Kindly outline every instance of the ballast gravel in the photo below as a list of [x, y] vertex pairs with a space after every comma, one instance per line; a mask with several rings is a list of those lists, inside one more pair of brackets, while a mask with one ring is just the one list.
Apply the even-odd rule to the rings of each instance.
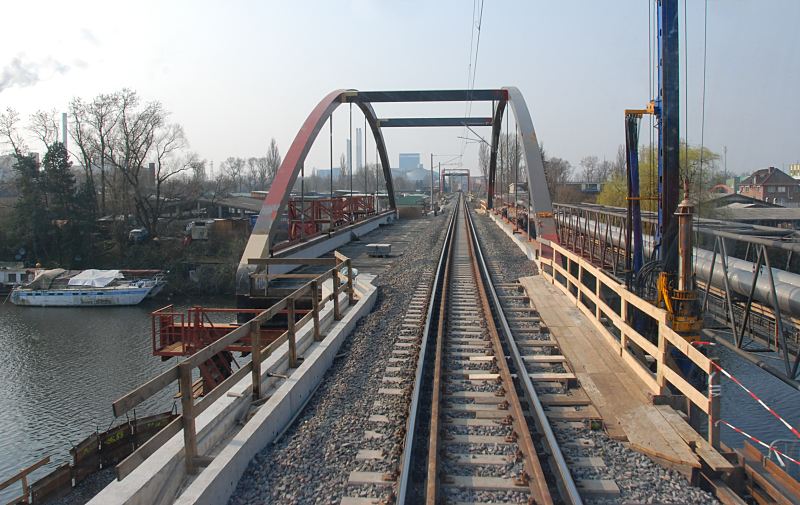
[[396, 340], [401, 331], [402, 319], [415, 288], [423, 277], [432, 275], [435, 270], [449, 213], [406, 224], [415, 228], [404, 253], [373, 280], [378, 290], [374, 310], [360, 321], [339, 352], [340, 356], [325, 375], [319, 388], [297, 420], [277, 442], [267, 447], [252, 460], [239, 482], [230, 500], [230, 505], [259, 504], [337, 504], [346, 493], [348, 474], [357, 466], [356, 453], [364, 447], [364, 431], [375, 427], [367, 419], [376, 412], [374, 406], [379, 397], [378, 391]]

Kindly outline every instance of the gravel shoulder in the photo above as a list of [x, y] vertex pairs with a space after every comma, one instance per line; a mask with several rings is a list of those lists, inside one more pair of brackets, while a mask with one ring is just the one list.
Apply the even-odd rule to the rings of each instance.
[[[337, 504], [345, 493], [349, 473], [356, 465], [356, 455], [363, 437], [394, 342], [399, 334], [402, 318], [415, 288], [423, 276], [432, 274], [436, 266], [449, 213], [415, 222], [399, 223], [393, 226], [409, 226], [416, 230], [403, 255], [398, 258], [373, 281], [379, 290], [374, 311], [361, 320], [341, 348], [340, 356], [326, 374], [318, 390], [296, 421], [276, 443], [267, 447], [253, 459], [240, 480], [229, 502], [233, 505], [256, 503], [294, 503]], [[368, 234], [361, 240], [367, 244], [371, 239]]]

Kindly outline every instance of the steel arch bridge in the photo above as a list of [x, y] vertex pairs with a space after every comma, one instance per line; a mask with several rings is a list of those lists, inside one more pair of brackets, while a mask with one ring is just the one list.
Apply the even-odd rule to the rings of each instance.
[[[382, 129], [396, 127], [439, 127], [492, 126], [487, 202], [489, 207], [493, 207], [498, 148], [502, 122], [507, 106], [513, 111], [519, 129], [529, 184], [528, 189], [533, 212], [532, 221], [538, 236], [558, 243], [556, 227], [542, 159], [530, 112], [522, 94], [516, 87], [504, 87], [497, 89], [453, 90], [360, 91], [352, 89], [338, 89], [325, 96], [310, 113], [298, 132], [276, 174], [269, 192], [264, 201], [237, 270], [237, 295], [249, 295], [249, 276], [257, 268], [248, 262], [252, 259], [271, 257], [279, 220], [285, 211], [292, 190], [310, 149], [322, 128], [340, 104], [354, 103], [361, 110], [369, 124], [381, 162], [390, 208], [396, 209], [388, 152], [383, 138]], [[494, 104], [492, 117], [439, 117], [377, 118], [372, 103], [442, 102], [488, 102]]]

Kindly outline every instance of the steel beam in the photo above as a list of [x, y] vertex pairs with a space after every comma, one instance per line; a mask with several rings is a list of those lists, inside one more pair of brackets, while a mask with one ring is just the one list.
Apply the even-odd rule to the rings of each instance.
[[467, 118], [461, 117], [442, 117], [440, 118], [383, 118], [378, 120], [380, 126], [384, 128], [393, 127], [452, 127], [475, 126], [492, 126], [492, 117], [471, 117]]
[[506, 99], [506, 91], [502, 89], [491, 89], [469, 90], [408, 90], [386, 91], [360, 91], [345, 98], [347, 102], [361, 102], [432, 102], [473, 101], [497, 101]]

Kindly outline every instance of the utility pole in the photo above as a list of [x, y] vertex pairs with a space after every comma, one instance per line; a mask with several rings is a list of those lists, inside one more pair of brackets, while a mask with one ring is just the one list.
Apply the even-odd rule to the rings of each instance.
[[348, 161], [349, 167], [348, 166], [349, 172], [350, 199], [349, 203], [350, 217], [351, 224], [354, 220], [353, 199], [353, 155], [352, 148], [353, 150], [352, 141], [353, 136], [352, 115], [352, 102], [350, 102], [349, 134], [350, 138], [348, 145], [348, 151], [349, 157]]
[[430, 199], [431, 211], [435, 213], [434, 206], [434, 196], [433, 173], [433, 153], [431, 153], [430, 160], [430, 182], [431, 186], [430, 191]]

